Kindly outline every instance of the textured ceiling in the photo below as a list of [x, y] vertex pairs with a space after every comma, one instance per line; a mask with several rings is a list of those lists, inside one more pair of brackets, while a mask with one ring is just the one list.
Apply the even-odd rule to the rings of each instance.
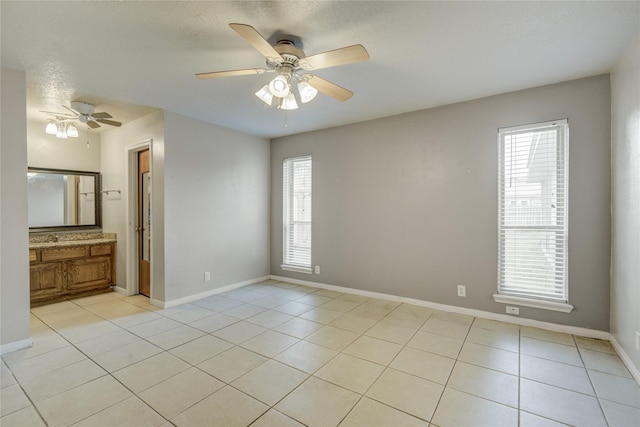
[[[160, 108], [260, 136], [272, 137], [345, 124], [608, 72], [625, 47], [640, 30], [640, 2], [507, 2], [299, 1], [97, 2], [89, 1], [55, 2], [7, 1], [0, 1], [2, 66], [26, 70], [28, 113], [32, 119], [45, 119], [39, 110], [63, 111], [60, 105], [78, 99], [96, 103], [98, 111], [109, 111], [116, 120], [126, 122]], [[313, 101], [290, 113], [266, 107], [252, 94], [273, 76], [256, 75], [206, 80], [195, 79], [195, 73], [242, 68], [264, 67], [264, 58], [227, 26], [231, 22], [246, 23], [256, 28], [267, 39], [280, 32], [301, 37], [307, 55], [358, 43], [365, 45], [370, 55], [370, 61], [317, 71], [318, 75], [355, 92], [353, 98], [343, 103], [321, 94]]]

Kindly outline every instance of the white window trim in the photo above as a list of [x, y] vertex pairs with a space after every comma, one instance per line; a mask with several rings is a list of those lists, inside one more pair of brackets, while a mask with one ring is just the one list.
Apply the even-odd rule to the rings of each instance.
[[495, 302], [529, 307], [554, 311], [569, 313], [574, 309], [574, 306], [566, 303], [555, 302], [543, 300], [535, 300], [537, 299], [519, 297], [507, 295], [494, 294], [493, 298]]
[[297, 266], [291, 265], [283, 264], [280, 266], [282, 270], [296, 272], [310, 274], [314, 273], [313, 272], [312, 268], [308, 267]]

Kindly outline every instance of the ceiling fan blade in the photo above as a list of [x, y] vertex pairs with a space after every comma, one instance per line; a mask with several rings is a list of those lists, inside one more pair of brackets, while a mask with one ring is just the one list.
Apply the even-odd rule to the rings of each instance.
[[113, 117], [108, 113], [106, 112], [99, 112], [91, 114], [92, 117], [96, 119], [100, 118], [101, 119], [108, 119]]
[[100, 126], [100, 125], [94, 121], [90, 120], [88, 122], [87, 120], [87, 125], [91, 128], [93, 129], [101, 127]]
[[257, 30], [250, 25], [235, 23], [230, 23], [229, 26], [248, 42], [265, 57], [268, 58], [282, 59], [281, 56], [267, 40], [263, 38]]
[[64, 105], [61, 106], [63, 107], [75, 114], [75, 115], [79, 116], [83, 115], [81, 113], [71, 108]]
[[320, 92], [321, 92], [338, 100], [343, 102], [348, 100], [353, 96], [353, 92], [352, 92], [333, 83], [317, 76], [311, 76], [308, 81], [309, 84]]
[[313, 55], [300, 59], [300, 65], [306, 70], [315, 70], [358, 62], [368, 61], [369, 57], [368, 53], [364, 47], [359, 44]]
[[226, 71], [222, 71], [203, 73], [196, 74], [196, 77], [200, 79], [204, 79], [222, 77], [238, 76], [242, 75], [261, 74], [272, 71], [270, 70], [253, 68], [251, 69], [232, 70]]
[[[101, 123], [117, 127], [119, 127], [123, 124], [121, 123], [116, 121], [104, 119], [101, 119], [99, 118], [94, 121]], [[93, 122], [89, 122], [87, 123], [91, 123]]]
[[55, 112], [47, 111], [40, 110], [40, 112], [53, 115], [59, 117], [65, 117], [74, 118], [76, 117], [75, 113], [73, 116], [72, 114]]

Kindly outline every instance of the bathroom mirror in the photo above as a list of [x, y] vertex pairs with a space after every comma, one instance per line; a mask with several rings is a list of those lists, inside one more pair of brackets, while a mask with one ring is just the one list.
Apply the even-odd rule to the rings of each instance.
[[30, 232], [45, 231], [56, 231], [92, 229], [101, 229], [101, 183], [100, 174], [96, 172], [75, 171], [54, 169], [28, 168], [28, 222]]

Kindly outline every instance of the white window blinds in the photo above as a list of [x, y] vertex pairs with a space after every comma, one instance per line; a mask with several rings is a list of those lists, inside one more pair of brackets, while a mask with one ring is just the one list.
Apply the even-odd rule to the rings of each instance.
[[311, 156], [284, 159], [283, 165], [283, 268], [289, 267], [290, 269], [311, 273], [311, 212], [312, 190], [312, 160]]
[[566, 120], [516, 127], [499, 129], [499, 243], [498, 294], [560, 302], [568, 302], [567, 277], [567, 244], [568, 124]]

